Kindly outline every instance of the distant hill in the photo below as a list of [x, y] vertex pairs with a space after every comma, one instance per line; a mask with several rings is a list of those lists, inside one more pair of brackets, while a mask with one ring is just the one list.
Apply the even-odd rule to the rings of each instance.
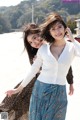
[[[33, 6], [34, 19], [33, 17], [34, 22], [38, 23], [39, 24], [44, 21], [45, 16], [51, 12], [56, 11], [60, 13], [64, 18], [66, 21], [68, 17], [69, 18], [80, 18], [80, 3], [75, 2], [77, 3], [70, 2], [72, 3], [67, 2], [66, 4], [66, 2], [62, 2], [62, 0], [37, 0], [39, 1], [35, 0], [30, 0], [26, 1], [27, 0], [23, 1], [19, 4], [15, 6], [5, 7], [0, 7], [0, 19], [3, 21], [5, 21], [5, 24], [8, 24], [8, 26], [5, 27], [9, 29], [8, 31], [12, 31], [12, 30], [21, 28], [24, 24], [32, 22], [32, 8]], [[3, 22], [0, 22], [0, 31], [4, 31], [3, 30], [2, 28], [6, 26], [4, 25]], [[3, 25], [2, 27], [2, 23]]]

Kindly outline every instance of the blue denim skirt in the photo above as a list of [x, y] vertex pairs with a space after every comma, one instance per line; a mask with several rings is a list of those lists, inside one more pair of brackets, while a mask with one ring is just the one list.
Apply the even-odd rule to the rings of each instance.
[[44, 83], [37, 80], [36, 80], [33, 90], [30, 101], [29, 116], [29, 120], [65, 120], [67, 107], [67, 102], [66, 87], [65, 85], [49, 84]]

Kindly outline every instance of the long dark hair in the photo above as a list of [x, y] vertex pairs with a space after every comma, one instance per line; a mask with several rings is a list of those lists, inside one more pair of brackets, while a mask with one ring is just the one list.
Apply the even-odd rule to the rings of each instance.
[[61, 16], [57, 13], [51, 13], [46, 19], [44, 23], [41, 25], [40, 26], [41, 31], [42, 29], [41, 36], [42, 38], [46, 40], [46, 41], [51, 43], [52, 42], [56, 40], [51, 36], [51, 35], [49, 31], [51, 27], [57, 23], [57, 22], [61, 23], [64, 27], [66, 30], [67, 27]]
[[24, 26], [24, 32], [23, 30], [24, 36], [24, 40], [23, 38], [24, 42], [24, 46], [27, 51], [31, 65], [33, 62], [33, 58], [36, 54], [38, 49], [37, 48], [33, 48], [28, 42], [27, 39], [28, 35], [35, 34], [39, 33], [40, 31], [39, 27], [37, 27], [39, 26], [34, 23], [30, 23]]

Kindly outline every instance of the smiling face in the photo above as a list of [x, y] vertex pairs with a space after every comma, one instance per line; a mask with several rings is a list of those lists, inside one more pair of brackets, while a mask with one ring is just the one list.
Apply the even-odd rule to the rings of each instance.
[[56, 40], [62, 40], [64, 37], [66, 29], [64, 27], [60, 22], [56, 22], [56, 23], [57, 24], [53, 25], [52, 26], [49, 31], [50, 31], [51, 36]]
[[46, 41], [51, 43], [56, 41], [57, 40], [61, 40], [59, 39], [64, 38], [65, 34], [65, 31], [67, 27], [61, 16], [57, 13], [52, 13], [48, 16], [47, 17], [44, 22], [41, 26], [41, 30], [42, 28], [41, 33], [42, 38], [46, 40]]
[[41, 38], [39, 33], [35, 34], [31, 34], [27, 36], [27, 40], [30, 45], [34, 48], [40, 48], [43, 43], [43, 42], [42, 38]]

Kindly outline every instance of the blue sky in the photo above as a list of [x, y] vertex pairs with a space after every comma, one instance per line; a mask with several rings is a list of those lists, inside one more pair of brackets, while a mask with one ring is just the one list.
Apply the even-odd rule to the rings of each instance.
[[9, 6], [13, 5], [13, 6], [18, 4], [22, 1], [25, 1], [23, 0], [0, 0], [0, 6]]

